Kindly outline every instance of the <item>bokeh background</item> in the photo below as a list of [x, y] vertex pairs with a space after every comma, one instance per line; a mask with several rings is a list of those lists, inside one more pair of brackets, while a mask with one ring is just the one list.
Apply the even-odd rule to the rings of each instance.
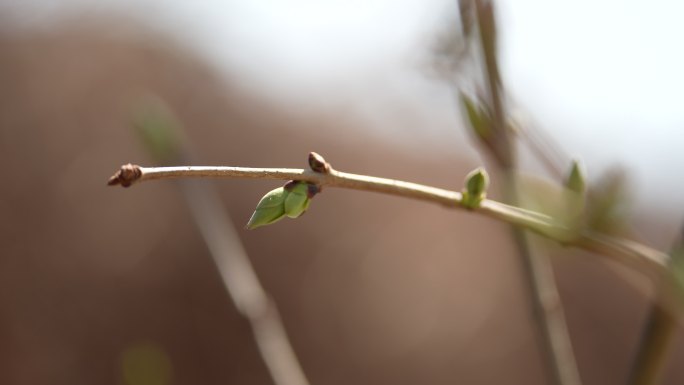
[[[0, 160], [4, 166], [0, 192], [0, 384], [271, 384], [245, 320], [234, 310], [176, 184], [169, 182], [146, 183], [127, 190], [108, 188], [104, 182], [121, 163], [153, 163], [132, 128], [132, 115], [151, 96], [164, 102], [181, 125], [195, 164], [304, 168], [308, 151], [319, 151], [338, 169], [459, 189], [465, 173], [485, 161], [464, 126], [450, 80], [435, 64], [435, 46], [457, 18], [457, 6], [446, 1], [276, 2], [263, 0], [218, 2], [6, 1], [0, 4]], [[541, 384], [546, 381], [518, 261], [506, 227], [484, 217], [408, 200], [352, 191], [326, 190], [303, 218], [252, 231], [241, 230], [261, 195], [279, 184], [272, 181], [227, 180], [215, 182], [258, 274], [279, 308], [293, 345], [312, 384], [498, 384]], [[676, 236], [684, 210], [679, 167], [684, 164], [681, 101], [683, 57], [676, 44], [684, 29], [674, 18], [682, 6], [666, 1], [644, 4], [605, 1], [564, 4], [514, 0], [499, 2], [502, 70], [516, 115], [527, 125], [543, 130], [569, 156], [582, 158], [592, 179], [618, 164], [626, 171], [630, 197], [629, 236], [666, 251]], [[586, 253], [550, 247], [584, 384], [618, 384], [624, 381], [652, 293], [644, 276]], [[678, 344], [667, 368], [664, 384], [684, 379], [682, 347]], [[537, 175], [539, 171], [528, 158], [524, 165]], [[146, 376], [127, 376], [133, 367]]]

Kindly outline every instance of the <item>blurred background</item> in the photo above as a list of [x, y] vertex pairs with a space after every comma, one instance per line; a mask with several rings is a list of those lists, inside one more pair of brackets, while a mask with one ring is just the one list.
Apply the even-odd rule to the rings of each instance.
[[[180, 191], [172, 182], [145, 183], [128, 190], [106, 187], [106, 180], [122, 163], [154, 164], [132, 127], [135, 112], [152, 98], [165, 104], [181, 127], [194, 164], [305, 168], [307, 152], [316, 150], [340, 170], [407, 180], [460, 190], [465, 173], [486, 161], [465, 127], [454, 89], [477, 75], [465, 67], [448, 72], [439, 63], [440, 41], [460, 42], [452, 33], [458, 20], [458, 4], [446, 0], [299, 1], [8, 1], [0, 2], [0, 161], [6, 165], [0, 191], [0, 384], [272, 384], [254, 343], [248, 323], [237, 313], [223, 287]], [[315, 199], [306, 216], [253, 231], [241, 230], [261, 195], [280, 184], [275, 181], [224, 180], [215, 183], [260, 279], [277, 304], [302, 366], [312, 384], [498, 384], [543, 384], [545, 375], [517, 259], [506, 226], [480, 216], [378, 194], [329, 189]], [[678, 46], [684, 27], [678, 20], [684, 5], [665, 0], [644, 3], [602, 0], [565, 3], [526, 0], [498, 1], [501, 70], [515, 118], [562, 151], [552, 153], [564, 161], [581, 158], [592, 181], [619, 166], [626, 177], [629, 213], [625, 218], [629, 237], [662, 250], [669, 250], [684, 216], [684, 187], [679, 170], [684, 163], [682, 99], [684, 56]], [[641, 274], [577, 250], [549, 247], [584, 384], [624, 384], [652, 291]], [[666, 371], [664, 384], [684, 379], [684, 352], [678, 343]], [[523, 169], [540, 176], [540, 167], [522, 152]]]

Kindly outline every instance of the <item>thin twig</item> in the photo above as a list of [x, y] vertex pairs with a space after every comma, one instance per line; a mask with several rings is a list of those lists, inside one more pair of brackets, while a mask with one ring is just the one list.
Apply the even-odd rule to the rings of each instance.
[[[301, 169], [279, 168], [254, 168], [221, 166], [145, 167], [129, 164], [122, 166], [107, 184], [128, 186], [144, 181], [181, 178], [231, 178], [285, 180], [301, 180], [321, 186], [376, 192], [415, 199], [440, 204], [448, 208], [468, 210], [461, 205], [463, 195], [459, 192], [403, 181], [342, 172], [331, 169], [327, 174]], [[664, 253], [640, 244], [626, 240], [589, 232], [576, 234], [547, 215], [509, 205], [494, 200], [484, 199], [478, 208], [471, 211], [511, 224], [520, 226], [568, 246], [575, 246], [607, 256], [621, 263], [635, 267], [652, 278], [660, 278], [667, 266], [669, 257]]]
[[[657, 384], [660, 379], [673, 343], [679, 328], [679, 318], [677, 314], [672, 312], [661, 302], [656, 301], [650, 307], [629, 375], [627, 384], [632, 385], [644, 385]], [[675, 264], [684, 257], [684, 226], [681, 233], [672, 249], [670, 264]], [[661, 295], [665, 292], [672, 291], [669, 282], [663, 282], [656, 287]]]
[[658, 384], [663, 372], [671, 346], [679, 328], [679, 323], [677, 317], [671, 312], [659, 304], [655, 304], [648, 314], [634, 361], [629, 374], [628, 385], [653, 385]]
[[255, 341], [265, 365], [275, 385], [310, 385], [293, 349], [275, 304], [263, 288], [243, 246], [235, 227], [228, 217], [222, 203], [215, 190], [206, 185], [183, 179], [181, 186], [191, 213], [207, 246], [225, 287], [237, 309], [247, 320], [252, 328]]
[[[177, 181], [192, 218], [208, 249], [208, 253], [228, 295], [239, 313], [245, 318], [251, 328], [256, 346], [266, 369], [275, 385], [310, 385], [290, 341], [275, 303], [263, 287], [240, 238], [237, 228], [231, 220], [214, 185], [196, 180], [181, 179]], [[145, 108], [136, 114], [133, 124], [142, 143], [156, 162], [163, 164], [177, 164], [188, 163], [191, 152], [182, 132], [182, 126], [160, 99], [153, 98], [141, 105]], [[110, 184], [130, 185], [134, 179], [143, 175], [137, 167], [124, 166]]]

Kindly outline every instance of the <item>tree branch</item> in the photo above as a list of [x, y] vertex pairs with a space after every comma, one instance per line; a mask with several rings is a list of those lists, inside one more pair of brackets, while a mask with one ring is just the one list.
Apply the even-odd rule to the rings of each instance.
[[324, 172], [316, 172], [311, 170], [282, 168], [255, 168], [216, 166], [148, 167], [128, 164], [121, 167], [109, 180], [108, 185], [120, 185], [127, 187], [136, 183], [153, 180], [181, 178], [227, 178], [297, 180], [311, 183], [321, 187], [333, 187], [376, 192], [415, 199], [440, 204], [448, 208], [469, 210], [507, 223], [523, 227], [543, 236], [557, 241], [564, 245], [577, 247], [595, 252], [638, 269], [651, 278], [657, 280], [666, 272], [669, 258], [666, 254], [638, 243], [591, 232], [575, 233], [571, 230], [551, 217], [544, 214], [520, 208], [489, 199], [483, 200], [478, 208], [470, 210], [462, 206], [462, 193], [410, 182], [349, 173], [337, 171], [330, 167]]

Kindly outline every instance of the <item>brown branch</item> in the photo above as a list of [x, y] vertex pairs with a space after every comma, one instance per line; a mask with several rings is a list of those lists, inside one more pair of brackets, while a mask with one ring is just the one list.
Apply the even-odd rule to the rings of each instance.
[[[145, 181], [180, 178], [232, 178], [255, 179], [298, 180], [324, 186], [376, 192], [441, 204], [447, 208], [468, 210], [462, 205], [462, 194], [459, 192], [403, 181], [342, 172], [329, 168], [328, 172], [315, 172], [310, 170], [282, 168], [257, 168], [213, 166], [205, 167], [190, 166], [176, 167], [144, 167], [128, 164], [121, 167], [109, 180], [108, 185], [121, 185], [125, 187]], [[566, 245], [578, 247], [595, 252], [641, 270], [645, 274], [654, 279], [660, 278], [667, 268], [669, 257], [664, 253], [640, 244], [627, 240], [589, 232], [577, 234], [545, 214], [527, 210], [485, 198], [479, 207], [470, 211], [484, 215], [507, 223], [522, 227]]]

